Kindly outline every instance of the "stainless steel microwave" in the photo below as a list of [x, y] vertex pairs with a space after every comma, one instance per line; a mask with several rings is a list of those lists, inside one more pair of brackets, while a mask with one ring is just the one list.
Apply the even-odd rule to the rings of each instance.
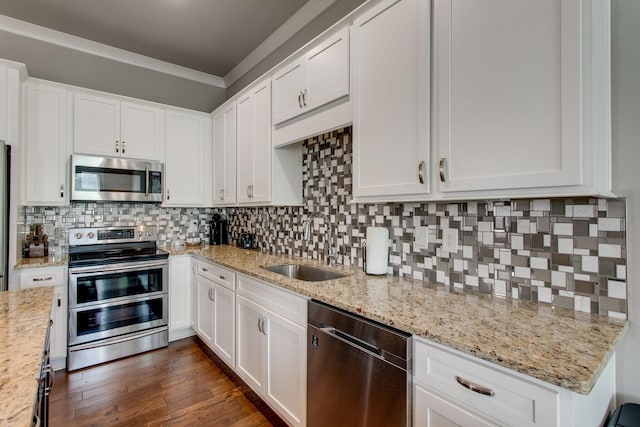
[[105, 201], [161, 203], [163, 199], [164, 185], [163, 179], [164, 167], [161, 162], [73, 154], [71, 158], [72, 171], [71, 175], [71, 201]]

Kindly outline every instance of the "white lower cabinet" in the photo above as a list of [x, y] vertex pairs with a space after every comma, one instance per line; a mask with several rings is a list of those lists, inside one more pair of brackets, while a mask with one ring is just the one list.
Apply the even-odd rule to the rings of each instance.
[[170, 257], [169, 262], [169, 341], [172, 341], [193, 335], [193, 331], [191, 328], [191, 255], [179, 255]]
[[49, 286], [54, 286], [54, 296], [52, 304], [51, 317], [52, 323], [50, 335], [50, 352], [51, 362], [55, 370], [66, 369], [67, 343], [67, 268], [63, 266], [58, 267], [47, 267], [23, 269], [20, 273], [20, 289]]
[[236, 372], [248, 384], [290, 425], [299, 426], [306, 426], [306, 299], [243, 275], [238, 275], [237, 316], [237, 359]]
[[219, 266], [199, 260], [196, 267], [195, 286], [197, 295], [196, 302], [196, 333], [220, 358], [232, 368], [235, 368], [235, 273]]
[[471, 426], [489, 426], [493, 425], [510, 426], [601, 426], [614, 402], [615, 379], [613, 357], [609, 362], [589, 395], [581, 395], [484, 361], [427, 341], [421, 338], [414, 337], [414, 427]]
[[414, 385], [414, 426], [436, 427], [478, 426], [481, 427], [494, 425], [480, 417], [466, 410], [450, 401], [445, 398], [439, 396], [425, 387], [418, 385]]

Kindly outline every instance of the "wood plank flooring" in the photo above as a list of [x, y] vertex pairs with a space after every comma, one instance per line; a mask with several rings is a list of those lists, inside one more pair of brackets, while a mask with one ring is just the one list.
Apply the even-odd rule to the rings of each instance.
[[50, 400], [49, 426], [246, 426], [250, 427], [285, 426], [284, 422], [268, 407], [228, 368], [209, 350], [198, 338], [188, 338], [170, 343], [169, 347], [69, 373], [62, 371], [55, 373], [55, 381]]

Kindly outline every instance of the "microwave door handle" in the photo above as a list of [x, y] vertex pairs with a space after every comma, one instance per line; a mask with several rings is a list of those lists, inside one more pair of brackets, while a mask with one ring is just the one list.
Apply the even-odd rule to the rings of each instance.
[[149, 167], [147, 166], [145, 166], [145, 198], [149, 199]]

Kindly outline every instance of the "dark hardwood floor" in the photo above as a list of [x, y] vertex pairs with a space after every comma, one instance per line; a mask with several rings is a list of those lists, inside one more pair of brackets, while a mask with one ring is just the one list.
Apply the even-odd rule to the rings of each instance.
[[240, 379], [221, 362], [215, 363], [216, 356], [196, 338], [187, 338], [172, 343], [166, 348], [69, 373], [62, 371], [55, 373], [55, 381], [50, 400], [50, 426], [242, 426], [281, 426], [286, 425]]

